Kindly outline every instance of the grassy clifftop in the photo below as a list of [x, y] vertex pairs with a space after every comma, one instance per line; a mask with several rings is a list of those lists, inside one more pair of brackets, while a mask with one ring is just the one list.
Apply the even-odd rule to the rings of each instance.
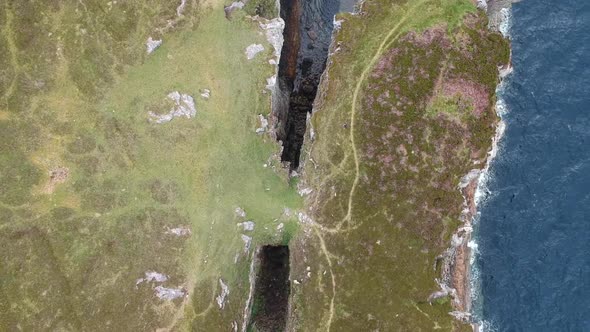
[[448, 314], [453, 308], [449, 296], [428, 302], [429, 295], [440, 288], [434, 280], [442, 275], [436, 258], [450, 245], [450, 237], [460, 224], [463, 199], [458, 187], [461, 178], [474, 168], [482, 168], [492, 141], [497, 121], [494, 108], [499, 65], [507, 64], [509, 57], [508, 43], [498, 34], [487, 31], [487, 18], [468, 1], [458, 0], [386, 1], [367, 0], [359, 15], [344, 15], [335, 39], [313, 118], [314, 142], [307, 144], [304, 183], [315, 191], [306, 199], [307, 213], [305, 230], [297, 243], [306, 253], [297, 257], [293, 274], [302, 284], [294, 287], [291, 323], [296, 330], [369, 331], [402, 331], [459, 330], [467, 328]]
[[[173, 326], [181, 316], [183, 329], [207, 330], [230, 329], [233, 321], [241, 322], [248, 286], [249, 254], [258, 242], [283, 242], [295, 228], [284, 208], [296, 209], [300, 204], [298, 194], [274, 171], [276, 146], [270, 137], [254, 133], [260, 125], [258, 114], [268, 114], [270, 107], [269, 94], [262, 91], [275, 68], [267, 63], [273, 52], [258, 24], [237, 11], [230, 20], [225, 19], [222, 1], [5, 1], [0, 7], [0, 246], [0, 330], [96, 330], [139, 331]], [[193, 96], [197, 112], [193, 118], [178, 117], [163, 125], [150, 122], [148, 112], [167, 113], [172, 103], [166, 96], [173, 91]], [[263, 44], [266, 50], [248, 61], [244, 52], [249, 44]], [[148, 37], [163, 39], [163, 44], [148, 57], [145, 44]], [[247, 231], [235, 224], [248, 220], [255, 221], [255, 231]], [[216, 298], [224, 292], [220, 280], [229, 288], [220, 308]], [[251, 238], [250, 251], [245, 250], [245, 234]], [[209, 99], [200, 96], [204, 88], [211, 91]]]

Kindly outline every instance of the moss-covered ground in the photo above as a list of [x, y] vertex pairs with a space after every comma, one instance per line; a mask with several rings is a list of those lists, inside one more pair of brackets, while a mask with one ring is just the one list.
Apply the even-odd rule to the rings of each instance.
[[436, 267], [436, 259], [450, 244], [451, 235], [459, 227], [463, 200], [458, 187], [461, 178], [473, 168], [482, 168], [491, 143], [497, 119], [493, 110], [499, 66], [508, 63], [509, 52], [508, 43], [498, 34], [488, 31], [486, 17], [469, 0], [428, 0], [410, 1], [366, 0], [360, 15], [343, 15], [340, 30], [336, 33], [331, 55], [312, 119], [316, 139], [306, 145], [304, 183], [315, 191], [306, 200], [308, 217], [305, 229], [295, 241], [293, 275], [301, 284], [293, 284], [290, 325], [296, 331], [410, 331], [461, 330], [469, 328], [449, 315], [453, 308], [449, 300], [428, 301], [429, 295], [440, 288], [434, 281], [442, 275]]
[[[281, 173], [277, 162], [270, 158], [278, 149], [270, 137], [255, 134], [259, 115], [270, 111], [269, 93], [263, 93], [266, 80], [275, 70], [268, 62], [273, 51], [256, 23], [237, 11], [229, 21], [224, 16], [222, 1], [181, 1], [145, 1], [3, 1], [0, 6], [0, 246], [0, 331], [151, 331], [160, 328], [206, 331], [230, 330], [233, 322], [241, 323], [248, 286], [249, 254], [244, 253], [243, 231], [235, 225], [247, 219], [256, 222], [251, 249], [259, 243], [278, 243], [288, 241], [297, 228], [283, 209], [296, 210], [300, 205], [299, 196]], [[168, 93], [175, 90], [194, 96], [197, 112], [195, 118], [177, 118], [168, 123], [159, 125], [148, 122], [147, 112], [162, 107]], [[157, 299], [155, 286], [179, 289], [189, 295], [173, 300]], [[248, 62], [243, 50], [253, 42], [265, 45], [266, 51]], [[168, 275], [166, 282], [145, 281], [135, 284], [149, 270]], [[144, 47], [148, 36], [163, 40], [162, 46], [148, 56]], [[219, 278], [230, 287], [222, 310], [214, 298], [221, 293]], [[212, 90], [208, 100], [199, 96], [202, 89]], [[247, 212], [245, 219], [235, 215], [238, 207]], [[174, 235], [173, 229], [190, 230], [190, 234]], [[282, 233], [276, 229], [280, 222], [286, 223]]]

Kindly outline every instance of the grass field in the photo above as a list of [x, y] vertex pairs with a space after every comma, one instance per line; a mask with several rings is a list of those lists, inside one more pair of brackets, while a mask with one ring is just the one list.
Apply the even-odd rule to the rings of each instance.
[[[187, 1], [183, 10], [178, 3], [156, 1], [6, 2], [0, 6], [0, 97], [0, 243], [4, 249], [0, 257], [0, 330], [100, 330], [131, 331], [167, 328], [202, 330], [230, 330], [232, 322], [241, 323], [248, 287], [249, 253], [245, 253], [242, 232], [253, 238], [251, 249], [259, 243], [286, 242], [297, 229], [292, 217], [284, 213], [285, 208], [296, 211], [302, 204], [276, 159], [277, 145], [268, 135], [257, 135], [258, 115], [270, 112], [270, 96], [263, 88], [275, 69], [268, 63], [273, 51], [257, 24], [238, 11], [227, 21], [220, 1]], [[193, 119], [177, 118], [166, 124], [151, 124], [146, 113], [162, 104], [169, 92], [176, 90], [194, 97], [198, 114]], [[156, 298], [156, 286], [179, 290], [189, 295], [171, 301]], [[168, 275], [168, 281], [135, 283], [149, 270]], [[244, 49], [254, 43], [264, 44], [266, 50], [251, 61], [246, 60]], [[148, 36], [163, 39], [163, 45], [147, 57], [144, 44]], [[221, 293], [220, 278], [230, 289], [222, 311], [214, 299]], [[256, 223], [254, 232], [243, 232], [236, 224], [249, 219]], [[173, 235], [171, 229], [190, 229], [191, 235]], [[208, 100], [199, 96], [202, 89], [212, 90]], [[235, 215], [238, 206], [248, 214], [243, 218]], [[61, 179], [55, 170], [67, 170]], [[276, 230], [280, 222], [286, 224], [282, 231]]]

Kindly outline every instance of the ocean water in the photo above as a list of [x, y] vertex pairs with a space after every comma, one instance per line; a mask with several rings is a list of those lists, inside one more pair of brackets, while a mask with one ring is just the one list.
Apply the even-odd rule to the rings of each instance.
[[524, 0], [513, 5], [511, 31], [514, 72], [507, 78], [500, 94], [508, 111], [503, 117], [506, 126], [497, 157], [492, 161], [487, 182], [487, 197], [480, 207], [480, 216], [476, 226], [476, 237], [478, 252], [475, 262], [480, 294], [474, 304], [476, 318], [484, 321], [490, 331], [590, 331], [590, 0]]

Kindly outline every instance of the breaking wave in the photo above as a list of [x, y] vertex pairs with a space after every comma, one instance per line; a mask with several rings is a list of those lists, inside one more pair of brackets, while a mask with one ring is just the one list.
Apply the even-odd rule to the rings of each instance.
[[[486, 321], [483, 317], [482, 312], [483, 298], [481, 284], [480, 272], [476, 262], [479, 254], [478, 243], [478, 227], [481, 207], [483, 206], [493, 193], [489, 189], [489, 184], [493, 179], [493, 174], [490, 173], [490, 166], [496, 159], [499, 153], [502, 149], [502, 140], [506, 127], [505, 116], [508, 114], [509, 110], [504, 97], [505, 90], [508, 85], [508, 78], [512, 71], [510, 66], [505, 69], [500, 69], [500, 74], [501, 80], [496, 89], [496, 95], [497, 99], [495, 107], [496, 113], [500, 119], [497, 125], [495, 135], [492, 142], [492, 147], [488, 154], [487, 162], [484, 169], [480, 174], [478, 179], [477, 186], [474, 196], [475, 203], [478, 211], [472, 222], [474, 230], [472, 237], [468, 245], [471, 250], [470, 265], [470, 286], [471, 312], [473, 320], [477, 327], [477, 331], [482, 332], [492, 332], [496, 331], [492, 322]], [[500, 13], [501, 17], [499, 28], [500, 31], [505, 38], [510, 38], [510, 32], [512, 16], [509, 8], [503, 8]]]

